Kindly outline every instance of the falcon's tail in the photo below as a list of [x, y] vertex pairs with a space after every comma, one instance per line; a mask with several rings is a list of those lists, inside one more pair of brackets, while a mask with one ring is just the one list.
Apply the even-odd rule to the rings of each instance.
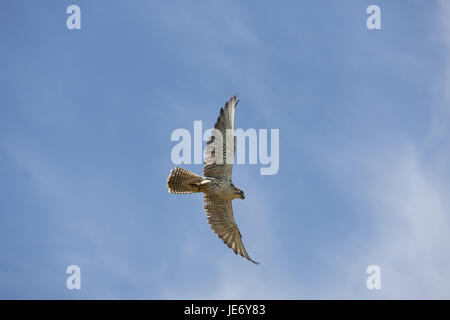
[[167, 185], [169, 193], [180, 194], [186, 194], [191, 193], [200, 192], [200, 183], [204, 180], [202, 177], [195, 174], [187, 170], [177, 167], [171, 171], [167, 181]]

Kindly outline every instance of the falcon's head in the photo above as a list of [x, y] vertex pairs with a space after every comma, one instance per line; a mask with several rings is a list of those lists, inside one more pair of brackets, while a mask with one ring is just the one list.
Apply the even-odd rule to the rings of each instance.
[[244, 193], [241, 189], [237, 188], [236, 189], [236, 194], [239, 196], [236, 198], [245, 199], [245, 197]]

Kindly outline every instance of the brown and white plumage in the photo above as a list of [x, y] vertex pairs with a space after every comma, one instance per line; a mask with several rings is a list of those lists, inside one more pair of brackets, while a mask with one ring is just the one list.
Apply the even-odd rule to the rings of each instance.
[[229, 248], [233, 250], [235, 254], [239, 254], [255, 264], [259, 264], [260, 263], [251, 259], [246, 250], [243, 243], [241, 234], [238, 227], [235, 222], [231, 200], [224, 200], [218, 197], [205, 195], [204, 200], [205, 203], [204, 207], [207, 213], [207, 219], [212, 229], [218, 236]]
[[242, 241], [242, 236], [235, 222], [231, 200], [239, 198], [245, 199], [243, 191], [235, 187], [231, 180], [232, 170], [236, 145], [236, 138], [234, 133], [235, 127], [235, 112], [238, 101], [235, 94], [225, 105], [221, 110], [214, 127], [217, 132], [212, 134], [207, 144], [203, 173], [204, 177], [201, 177], [182, 168], [177, 168], [171, 171], [167, 182], [168, 188], [170, 193], [185, 193], [204, 192], [204, 207], [207, 214], [207, 219], [211, 228], [235, 254], [239, 254], [243, 257], [256, 264], [260, 264], [251, 259], [246, 250]]
[[[225, 105], [224, 107], [220, 109], [220, 114], [216, 121], [214, 128], [216, 130], [220, 133], [223, 141], [217, 141], [213, 133], [207, 143], [205, 158], [205, 164], [203, 174], [206, 177], [221, 178], [231, 180], [232, 171], [236, 142], [236, 138], [234, 132], [235, 114], [237, 103], [240, 101], [236, 101], [236, 95], [234, 95]], [[222, 149], [221, 163], [217, 163], [214, 161], [216, 152], [220, 152], [219, 148]]]

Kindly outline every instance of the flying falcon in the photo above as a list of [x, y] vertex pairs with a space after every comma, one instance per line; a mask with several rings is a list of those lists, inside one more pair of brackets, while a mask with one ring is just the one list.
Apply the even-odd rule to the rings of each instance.
[[235, 127], [235, 115], [236, 107], [239, 101], [235, 94], [225, 105], [221, 110], [214, 127], [212, 134], [207, 143], [204, 162], [203, 177], [182, 168], [177, 167], [171, 171], [167, 181], [167, 185], [169, 193], [180, 194], [196, 193], [200, 192], [204, 193], [204, 207], [207, 214], [207, 219], [211, 228], [226, 245], [233, 250], [235, 254], [239, 254], [255, 264], [260, 264], [251, 259], [246, 250], [242, 241], [242, 237], [234, 218], [231, 200], [236, 199], [245, 199], [244, 192], [240, 189], [234, 186], [231, 179], [234, 156], [236, 148], [236, 137], [234, 133]]

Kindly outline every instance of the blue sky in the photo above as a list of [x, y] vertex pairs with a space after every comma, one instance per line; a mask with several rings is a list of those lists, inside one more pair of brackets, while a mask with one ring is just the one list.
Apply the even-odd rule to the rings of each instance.
[[[450, 4], [446, 1], [255, 1], [169, 1], [2, 1], [0, 3], [0, 298], [121, 299], [229, 299], [450, 298], [450, 108]], [[201, 195], [168, 195], [165, 181], [172, 167], [170, 133], [177, 128], [193, 129], [193, 120], [203, 120], [204, 126], [212, 126], [223, 103], [237, 91], [240, 99], [235, 125], [241, 128], [278, 128], [280, 132], [280, 171], [274, 176], [260, 176], [258, 165], [237, 165], [233, 172], [233, 183], [245, 191], [246, 199], [233, 201], [235, 216], [249, 254], [262, 265], [256, 266], [235, 255], [214, 235], [207, 224]], [[81, 267], [82, 290], [66, 290], [66, 267], [75, 263]], [[82, 30], [66, 29], [66, 8], [73, 3], [81, 6]], [[366, 289], [366, 267], [374, 263], [381, 268], [382, 290]], [[371, 4], [380, 5], [382, 30], [366, 29], [366, 7]], [[201, 174], [202, 165], [183, 165], [188, 169]]]

